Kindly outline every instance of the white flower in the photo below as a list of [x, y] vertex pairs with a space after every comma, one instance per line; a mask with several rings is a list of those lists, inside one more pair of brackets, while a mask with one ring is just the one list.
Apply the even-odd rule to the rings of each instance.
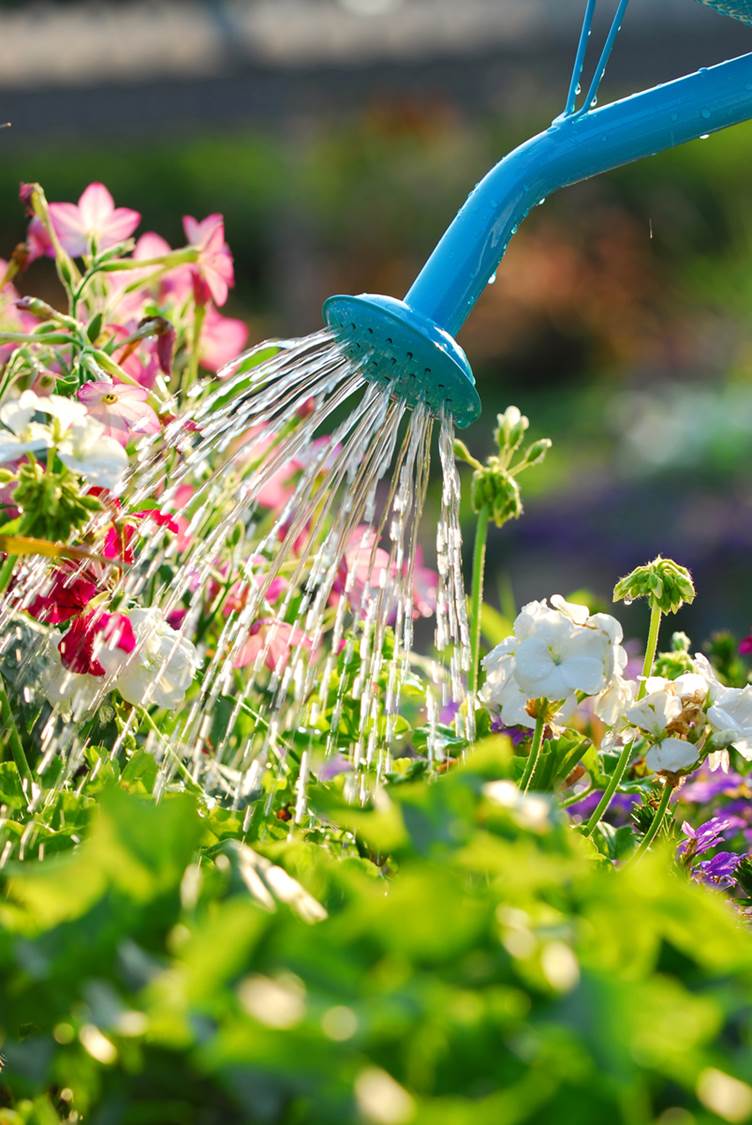
[[668, 737], [650, 748], [646, 756], [646, 763], [648, 768], [656, 772], [663, 771], [673, 773], [685, 770], [697, 762], [699, 755], [697, 746], [687, 741], [673, 737]]
[[685, 673], [673, 680], [658, 676], [650, 677], [644, 682], [648, 693], [626, 710], [626, 716], [631, 723], [657, 738], [678, 718], [690, 703], [704, 704], [708, 696], [709, 685], [705, 677], [698, 673]]
[[28, 452], [36, 452], [49, 448], [52, 443], [52, 435], [48, 426], [32, 421], [35, 413], [41, 412], [38, 405], [42, 401], [33, 391], [24, 391], [19, 398], [6, 403], [0, 409], [0, 421], [5, 428], [0, 434], [0, 462], [14, 461]]
[[128, 614], [136, 639], [135, 649], [129, 654], [117, 648], [104, 648], [96, 656], [111, 678], [112, 684], [128, 702], [147, 707], [151, 705], [173, 709], [181, 703], [192, 681], [199, 662], [197, 651], [190, 641], [171, 628], [159, 609], [155, 608], [132, 609]]
[[84, 718], [100, 703], [103, 692], [103, 681], [100, 677], [72, 672], [64, 667], [57, 646], [51, 643], [46, 664], [41, 677], [41, 688], [50, 705], [77, 720]]
[[[61, 460], [68, 468], [85, 476], [91, 484], [110, 489], [118, 484], [128, 464], [127, 455], [118, 442], [106, 435], [104, 428], [97, 420], [89, 416], [83, 403], [57, 395], [41, 396], [27, 389], [19, 397], [0, 408], [0, 422], [6, 429], [0, 432], [0, 462], [15, 460], [28, 452], [37, 452], [56, 446]], [[46, 415], [55, 422], [43, 422], [33, 420], [35, 415]]]
[[621, 627], [615, 619], [605, 614], [589, 615], [586, 608], [566, 602], [559, 594], [551, 597], [552, 609], [543, 602], [531, 603], [524, 607], [515, 624], [515, 635], [520, 639], [516, 651], [515, 676], [519, 685], [529, 698], [565, 699], [575, 692], [595, 695], [605, 689], [615, 675], [623, 670], [628, 659], [620, 644], [622, 637]]
[[714, 731], [714, 743], [720, 746], [732, 745], [748, 760], [752, 760], [752, 685], [740, 689], [718, 685], [712, 692], [712, 704], [708, 711], [708, 719]]
[[617, 674], [606, 689], [595, 697], [593, 701], [593, 713], [605, 724], [610, 727], [614, 727], [624, 725], [626, 720], [626, 712], [635, 699], [638, 691], [638, 682], [631, 680], [627, 680]]
[[119, 484], [128, 465], [128, 457], [121, 444], [106, 434], [105, 429], [95, 418], [85, 417], [82, 421], [76, 422], [68, 428], [58, 447], [58, 453], [62, 462], [70, 469], [84, 476], [93, 485], [113, 490]]

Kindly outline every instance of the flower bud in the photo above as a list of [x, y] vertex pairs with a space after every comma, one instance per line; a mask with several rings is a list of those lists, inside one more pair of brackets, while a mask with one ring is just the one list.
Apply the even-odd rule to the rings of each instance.
[[453, 445], [453, 452], [456, 459], [465, 463], [476, 469], [481, 469], [483, 465], [471, 453], [465, 443], [459, 439], [455, 439]]
[[663, 613], [675, 613], [685, 604], [691, 604], [697, 594], [689, 571], [675, 562], [658, 556], [653, 562], [638, 567], [618, 582], [613, 590], [613, 601], [622, 601], [628, 605], [637, 598], [646, 597], [652, 606], [657, 608]]
[[519, 485], [511, 474], [500, 467], [493, 457], [487, 467], [477, 469], [473, 476], [471, 497], [474, 510], [477, 514], [484, 507], [488, 508], [497, 527], [502, 527], [508, 520], [520, 518], [523, 510]]
[[542, 462], [553, 444], [550, 438], [542, 438], [530, 444], [525, 453], [524, 460], [525, 467], [529, 467]]
[[529, 419], [521, 413], [517, 406], [509, 406], [505, 412], [497, 416], [497, 427], [493, 433], [500, 452], [513, 453], [520, 445], [529, 426]]

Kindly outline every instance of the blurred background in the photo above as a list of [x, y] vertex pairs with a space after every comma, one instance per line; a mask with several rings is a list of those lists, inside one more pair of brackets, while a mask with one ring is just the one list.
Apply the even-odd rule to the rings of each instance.
[[[240, 0], [34, 3], [0, 0], [0, 119], [13, 124], [0, 132], [0, 254], [7, 254], [25, 231], [16, 189], [20, 180], [40, 180], [51, 200], [75, 200], [90, 180], [104, 180], [119, 203], [142, 211], [145, 224], [179, 245], [181, 215], [223, 211], [238, 281], [227, 312], [247, 318], [253, 339], [302, 334], [319, 326], [321, 299], [335, 291], [403, 294], [470, 188], [507, 150], [547, 124], [562, 108], [584, 0]], [[489, 452], [495, 413], [514, 402], [530, 416], [534, 436], [552, 436], [556, 448], [545, 466], [527, 477], [526, 515], [518, 524], [490, 534], [489, 596], [504, 603], [587, 587], [607, 599], [616, 577], [660, 552], [692, 567], [701, 597], [680, 623], [698, 637], [720, 627], [745, 634], [752, 623], [752, 174], [752, 126], [744, 126], [573, 188], [531, 215], [460, 337], [477, 374], [485, 415], [465, 436], [476, 455]], [[634, 0], [601, 95], [608, 99], [752, 49], [752, 31], [689, 0]], [[46, 284], [43, 262], [32, 267], [20, 287], [38, 292]], [[627, 630], [642, 632], [642, 616], [635, 606]], [[468, 511], [465, 527], [469, 555], [473, 519]], [[611, 16], [616, 0], [604, 0], [602, 16]]]

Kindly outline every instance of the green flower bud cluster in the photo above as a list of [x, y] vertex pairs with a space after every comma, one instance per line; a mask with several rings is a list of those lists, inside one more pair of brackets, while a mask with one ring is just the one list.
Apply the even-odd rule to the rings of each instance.
[[18, 470], [18, 483], [13, 492], [12, 501], [21, 513], [16, 530], [18, 534], [55, 542], [68, 539], [72, 530], [80, 528], [87, 523], [92, 513], [101, 509], [101, 504], [97, 497], [83, 493], [79, 477], [62, 466], [59, 471], [45, 470], [39, 463], [27, 461]]
[[623, 600], [627, 605], [638, 598], [647, 598], [650, 604], [664, 613], [675, 613], [685, 604], [690, 604], [695, 600], [696, 592], [690, 572], [672, 560], [658, 556], [654, 561], [637, 568], [618, 582], [614, 588], [612, 599], [616, 602]]
[[461, 441], [455, 441], [455, 456], [474, 468], [471, 496], [473, 508], [477, 514], [484, 509], [499, 528], [510, 520], [519, 518], [523, 511], [522, 497], [517, 477], [528, 468], [543, 461], [552, 444], [549, 439], [539, 439], [523, 447], [530, 420], [516, 407], [511, 405], [503, 414], [498, 415], [494, 436], [499, 452], [489, 457], [484, 465], [478, 461]]

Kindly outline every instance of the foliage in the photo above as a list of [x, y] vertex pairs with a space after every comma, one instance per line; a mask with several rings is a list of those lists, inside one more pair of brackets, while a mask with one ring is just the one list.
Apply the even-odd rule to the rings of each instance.
[[[635, 1123], [655, 1120], [742, 1121], [752, 1104], [748, 1011], [752, 994], [752, 956], [748, 936], [717, 894], [676, 878], [662, 850], [643, 864], [616, 873], [594, 856], [543, 796], [509, 800], [510, 745], [495, 737], [437, 782], [405, 781], [359, 811], [323, 797], [327, 821], [345, 823], [358, 845], [335, 846], [306, 831], [255, 846], [288, 873], [260, 900], [247, 845], [238, 837], [223, 841], [211, 814], [185, 795], [172, 794], [159, 805], [113, 784], [103, 790], [84, 844], [60, 858], [11, 865], [5, 872], [0, 969], [5, 1095], [16, 1107], [1, 1118], [8, 1124], [25, 1121], [192, 1122], [520, 1122]], [[327, 911], [300, 914], [308, 895]], [[285, 888], [288, 901], [269, 902], [277, 887]], [[390, 873], [376, 860], [390, 851]], [[289, 897], [292, 879], [307, 889]]]

